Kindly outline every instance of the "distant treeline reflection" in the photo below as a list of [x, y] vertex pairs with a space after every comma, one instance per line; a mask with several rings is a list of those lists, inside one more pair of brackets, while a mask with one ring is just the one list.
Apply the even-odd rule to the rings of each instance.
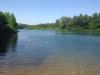
[[15, 51], [15, 49], [17, 41], [17, 34], [13, 34], [15, 35], [8, 35], [0, 36], [0, 56], [7, 54], [5, 53], [8, 52], [10, 50]]

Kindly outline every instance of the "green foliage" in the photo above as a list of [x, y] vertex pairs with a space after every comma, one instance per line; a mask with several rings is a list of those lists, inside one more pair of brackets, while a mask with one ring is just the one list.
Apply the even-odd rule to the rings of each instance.
[[7, 21], [6, 23], [6, 18], [3, 12], [0, 12], [0, 32], [5, 30], [6, 26], [6, 25]]
[[100, 13], [94, 13], [92, 17], [91, 16], [90, 28], [91, 29], [96, 29], [100, 28]]
[[7, 12], [6, 13], [0, 12], [0, 33], [3, 32], [15, 32], [17, 30], [17, 26], [16, 19], [14, 15], [15, 14], [11, 14]]
[[23, 28], [34, 29], [47, 29], [61, 31], [100, 31], [100, 13], [95, 13], [91, 16], [86, 15], [88, 14], [85, 15], [81, 14], [79, 16], [67, 17], [65, 16], [58, 19], [57, 19], [55, 23], [49, 23], [34, 25], [22, 25]]
[[28, 28], [29, 25], [27, 24], [17, 23], [17, 28], [20, 29]]

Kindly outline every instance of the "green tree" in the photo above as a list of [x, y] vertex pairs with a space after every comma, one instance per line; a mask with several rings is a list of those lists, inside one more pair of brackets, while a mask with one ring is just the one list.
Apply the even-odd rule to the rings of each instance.
[[100, 13], [94, 13], [91, 19], [90, 25], [90, 29], [96, 29], [100, 28]]
[[5, 14], [7, 22], [7, 26], [8, 26], [10, 30], [15, 31], [17, 30], [17, 24], [16, 19], [14, 15], [15, 14], [11, 14], [7, 12]]
[[14, 15], [15, 14], [11, 14], [7, 12], [6, 13], [0, 12], [0, 32], [13, 32], [17, 31], [17, 24], [16, 19]]
[[3, 12], [0, 12], [0, 32], [4, 32], [6, 29], [6, 22], [7, 24], [6, 18]]

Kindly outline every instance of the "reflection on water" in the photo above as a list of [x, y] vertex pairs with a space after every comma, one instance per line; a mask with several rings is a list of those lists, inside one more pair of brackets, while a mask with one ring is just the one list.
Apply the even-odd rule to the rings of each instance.
[[12, 52], [16, 46], [17, 38], [17, 34], [13, 34], [15, 35], [8, 35], [0, 36], [0, 56], [5, 55], [9, 50], [7, 49], [11, 48]]
[[91, 36], [100, 36], [100, 33], [99, 32], [95, 33], [97, 32], [56, 32], [56, 34], [64, 35], [68, 34], [71, 35], [69, 34], [76, 35], [81, 35], [88, 36], [86, 35]]
[[[27, 30], [21, 30], [18, 34], [18, 36], [14, 35], [14, 36], [5, 37], [1, 37], [0, 44], [0, 54], [3, 55], [4, 56], [0, 56], [0, 71], [1, 75], [96, 75], [100, 75], [100, 36], [95, 36], [70, 34], [59, 34], [52, 31], [45, 31]], [[9, 71], [9, 74], [8, 73]]]

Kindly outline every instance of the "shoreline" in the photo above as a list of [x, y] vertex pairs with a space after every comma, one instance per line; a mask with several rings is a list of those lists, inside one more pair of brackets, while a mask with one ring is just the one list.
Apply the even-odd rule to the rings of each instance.
[[30, 30], [38, 30], [49, 31], [53, 31], [58, 33], [67, 34], [74, 34], [87, 35], [93, 35], [100, 36], [100, 30], [72, 30], [74, 31], [66, 30], [61, 30], [49, 29], [27, 29]]
[[15, 34], [16, 34], [20, 31], [16, 31], [14, 32], [0, 32], [0, 36], [7, 36]]

